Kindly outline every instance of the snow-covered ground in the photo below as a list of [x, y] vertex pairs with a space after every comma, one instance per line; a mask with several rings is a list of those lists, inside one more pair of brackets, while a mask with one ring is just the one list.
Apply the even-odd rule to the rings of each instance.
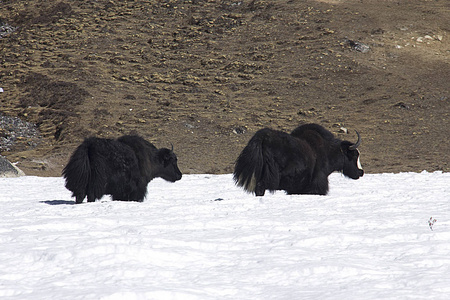
[[246, 193], [234, 186], [231, 175], [185, 175], [181, 181], [169, 183], [159, 179], [150, 183], [147, 199], [142, 203], [110, 201], [107, 196], [98, 202], [75, 205], [61, 178], [19, 177], [21, 178], [0, 178], [0, 299], [277, 299], [450, 299], [450, 173], [424, 173], [368, 174], [356, 182], [337, 174], [330, 175], [330, 192], [328, 196], [289, 196], [281, 192], [258, 198]]

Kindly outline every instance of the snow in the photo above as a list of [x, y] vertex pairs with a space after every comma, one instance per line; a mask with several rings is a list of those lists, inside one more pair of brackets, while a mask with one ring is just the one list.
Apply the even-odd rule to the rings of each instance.
[[330, 175], [330, 193], [326, 196], [290, 196], [280, 192], [257, 198], [234, 186], [232, 175], [185, 175], [181, 181], [169, 183], [159, 179], [150, 182], [148, 197], [143, 203], [110, 201], [107, 196], [97, 202], [75, 205], [61, 178], [22, 177], [16, 178], [0, 178], [0, 299], [285, 299], [448, 299], [450, 292], [450, 173], [423, 173], [367, 174], [359, 180], [354, 181], [337, 174]]

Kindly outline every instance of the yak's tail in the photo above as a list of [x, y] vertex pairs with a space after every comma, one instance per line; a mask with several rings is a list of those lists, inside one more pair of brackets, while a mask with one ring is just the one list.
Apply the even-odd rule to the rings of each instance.
[[277, 189], [279, 182], [279, 171], [276, 165], [270, 144], [265, 142], [267, 135], [265, 131], [262, 130], [257, 132], [240, 154], [236, 162], [233, 174], [235, 182], [238, 186], [243, 187], [246, 192], [263, 195], [266, 189], [273, 191]]
[[89, 155], [89, 150], [90, 142], [86, 139], [74, 152], [71, 157], [68, 163], [63, 170], [62, 174], [66, 182], [65, 187], [72, 192], [72, 196], [76, 198], [78, 203], [81, 198], [81, 202], [86, 197], [88, 190], [88, 185], [90, 180], [91, 174], [90, 162]]
[[87, 195], [89, 201], [94, 201], [104, 195], [106, 186], [106, 177], [108, 172], [106, 159], [100, 154], [98, 152], [103, 145], [97, 145], [99, 139], [93, 138], [88, 138], [75, 150], [65, 168], [63, 169], [62, 174], [66, 181], [65, 185], [67, 189], [71, 191], [73, 197], [76, 197], [76, 202], [80, 204]]

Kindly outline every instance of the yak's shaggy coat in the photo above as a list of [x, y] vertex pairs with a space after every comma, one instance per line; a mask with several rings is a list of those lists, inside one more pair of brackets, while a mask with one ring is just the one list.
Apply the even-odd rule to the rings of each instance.
[[155, 177], [160, 177], [168, 181], [174, 182], [181, 179], [182, 175], [177, 165], [177, 157], [171, 150], [164, 148], [158, 149], [152, 144], [141, 137], [133, 135], [125, 135], [116, 140], [91, 137], [86, 139], [74, 152], [62, 173], [66, 181], [65, 187], [71, 191], [76, 199], [76, 203], [82, 203], [86, 195], [88, 202], [93, 202], [107, 194], [111, 195], [113, 200], [134, 201], [142, 202], [146, 196], [148, 183]]
[[262, 129], [255, 133], [236, 161], [234, 173], [234, 179], [236, 183], [247, 191], [253, 193], [257, 196], [263, 196], [266, 190], [273, 191], [284, 190], [289, 194], [314, 194], [325, 195], [328, 191], [328, 176], [335, 171], [340, 171], [346, 176], [356, 180], [364, 174], [359, 162], [359, 152], [357, 148], [360, 143], [360, 138], [358, 133], [358, 142], [354, 144], [350, 142], [336, 139], [333, 134], [318, 124], [307, 124], [298, 127], [291, 134], [267, 128]]

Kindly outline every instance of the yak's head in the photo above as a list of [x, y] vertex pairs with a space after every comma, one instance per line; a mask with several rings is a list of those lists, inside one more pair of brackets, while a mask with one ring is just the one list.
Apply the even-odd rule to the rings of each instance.
[[160, 164], [159, 171], [157, 175], [167, 181], [174, 182], [182, 178], [182, 174], [177, 165], [177, 158], [174, 152], [172, 146], [172, 150], [165, 148], [159, 149], [157, 154], [158, 160]]
[[358, 179], [363, 176], [364, 172], [361, 166], [360, 161], [360, 153], [358, 149], [357, 149], [361, 143], [361, 138], [358, 132], [356, 131], [358, 138], [357, 142], [353, 144], [353, 143], [346, 141], [341, 141], [341, 150], [343, 154], [344, 158], [343, 171], [342, 169], [344, 175], [352, 179]]

